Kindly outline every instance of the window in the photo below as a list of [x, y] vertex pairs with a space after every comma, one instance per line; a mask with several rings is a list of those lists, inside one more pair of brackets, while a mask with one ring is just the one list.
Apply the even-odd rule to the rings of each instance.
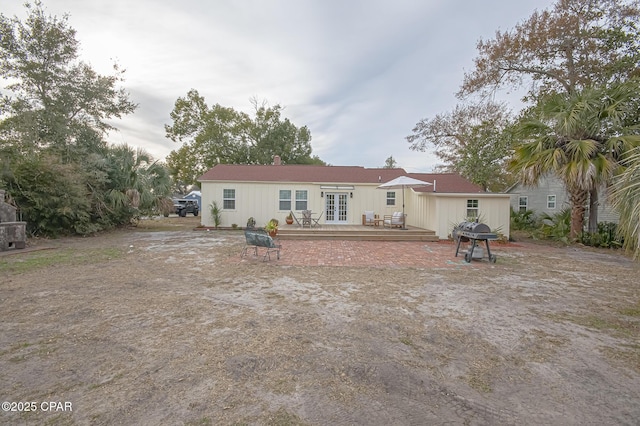
[[235, 189], [223, 189], [223, 209], [228, 210], [235, 210]]
[[389, 206], [394, 206], [395, 204], [395, 198], [396, 194], [395, 191], [388, 191], [386, 197], [387, 200], [386, 205]]
[[307, 210], [307, 204], [308, 206], [307, 199], [308, 199], [307, 194], [307, 190], [296, 190], [295, 193], [296, 200], [295, 202], [296, 210]]
[[291, 209], [291, 190], [280, 190], [279, 193], [279, 210], [284, 211], [290, 211]]
[[556, 209], [556, 195], [548, 195], [547, 198], [547, 209]]
[[470, 199], [468, 200], [467, 201], [467, 219], [477, 219], [479, 215], [478, 212], [478, 208], [479, 204], [477, 199]]
[[528, 197], [526, 196], [520, 196], [519, 199], [519, 212], [526, 212], [528, 207]]

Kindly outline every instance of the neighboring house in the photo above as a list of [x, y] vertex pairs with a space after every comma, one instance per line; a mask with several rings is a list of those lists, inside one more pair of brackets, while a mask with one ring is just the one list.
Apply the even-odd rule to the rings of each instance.
[[[381, 217], [402, 210], [402, 190], [377, 189], [378, 185], [403, 175], [428, 182], [433, 182], [432, 186], [404, 190], [407, 225], [433, 230], [439, 238], [446, 239], [455, 225], [471, 216], [480, 216], [483, 222], [508, 237], [510, 216], [509, 204], [510, 198], [508, 194], [484, 192], [480, 187], [455, 174], [439, 174], [407, 173], [402, 169], [375, 169], [353, 166], [280, 165], [277, 158], [274, 165], [217, 165], [198, 179], [201, 183], [202, 202], [208, 207], [214, 200], [222, 210], [222, 226], [238, 225], [244, 227], [251, 216], [260, 227], [273, 218], [283, 221], [289, 212], [294, 211], [298, 217], [302, 210], [312, 210], [314, 214], [322, 212], [321, 224], [338, 224], [357, 225], [362, 223], [363, 211], [372, 210]], [[201, 217], [202, 226], [213, 226], [213, 220], [206, 207]]]
[[[529, 186], [518, 183], [507, 189], [506, 193], [510, 194], [511, 199], [510, 203], [513, 210], [522, 212], [523, 211], [531, 210], [537, 215], [545, 213], [552, 216], [563, 210], [571, 207], [569, 197], [562, 181], [553, 175], [547, 175], [540, 179], [537, 186]], [[607, 197], [606, 188], [603, 187], [599, 193], [598, 222], [618, 222], [619, 218], [617, 214], [607, 201]], [[584, 216], [588, 218], [588, 210]]]
[[191, 200], [197, 200], [199, 206], [202, 211], [202, 204], [201, 195], [201, 191], [192, 191], [184, 197], [184, 199]]

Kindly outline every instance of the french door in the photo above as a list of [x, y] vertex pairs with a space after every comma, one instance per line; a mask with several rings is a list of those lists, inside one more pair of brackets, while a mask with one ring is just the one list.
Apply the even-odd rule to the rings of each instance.
[[349, 193], [325, 193], [325, 223], [330, 224], [346, 224], [348, 216], [348, 203]]

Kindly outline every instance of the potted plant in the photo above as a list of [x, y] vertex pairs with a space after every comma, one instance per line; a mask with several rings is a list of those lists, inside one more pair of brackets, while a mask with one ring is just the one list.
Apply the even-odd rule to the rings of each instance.
[[272, 238], [276, 236], [278, 228], [279, 221], [277, 219], [273, 218], [266, 224], [266, 225], [264, 229], [267, 231]]
[[286, 217], [286, 223], [289, 225], [293, 224], [293, 216], [291, 211]]

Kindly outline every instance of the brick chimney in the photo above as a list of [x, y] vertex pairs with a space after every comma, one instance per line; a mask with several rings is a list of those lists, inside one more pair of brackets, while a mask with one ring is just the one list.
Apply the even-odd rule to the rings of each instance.
[[278, 155], [274, 155], [273, 161], [273, 165], [280, 166], [281, 164], [281, 157]]

